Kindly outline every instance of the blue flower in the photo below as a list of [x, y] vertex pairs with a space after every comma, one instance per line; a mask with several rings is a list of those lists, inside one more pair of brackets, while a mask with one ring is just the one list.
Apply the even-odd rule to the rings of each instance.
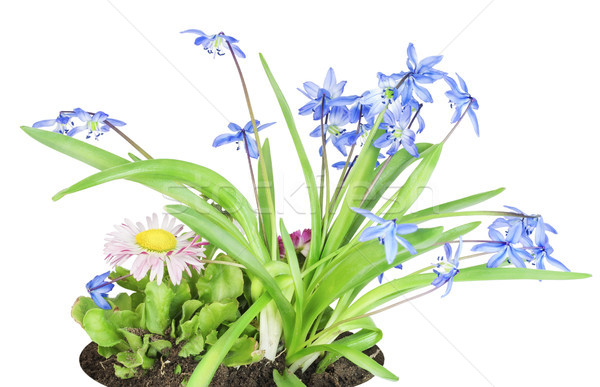
[[476, 245], [472, 248], [472, 251], [495, 253], [489, 260], [487, 263], [487, 268], [497, 268], [508, 258], [513, 265], [520, 268], [525, 268], [525, 261], [529, 261], [533, 258], [528, 252], [521, 248], [513, 246], [521, 240], [522, 230], [522, 225], [520, 222], [518, 225], [510, 229], [509, 230], [506, 236], [504, 236], [497, 230], [490, 228], [489, 231], [489, 235], [493, 242], [487, 242]]
[[229, 43], [235, 55], [241, 58], [245, 58], [246, 56], [242, 50], [236, 45], [239, 41], [232, 37], [222, 33], [210, 35], [205, 34], [203, 31], [195, 29], [189, 29], [181, 32], [182, 33], [192, 33], [200, 36], [194, 40], [194, 44], [198, 46], [202, 45], [205, 50], [214, 57], [217, 55], [221, 56], [225, 54], [223, 47], [229, 51]]
[[[237, 150], [241, 147], [245, 148], [244, 139], [248, 146], [248, 153], [250, 157], [258, 159], [259, 155], [256, 141], [253, 136], [249, 136], [248, 134], [253, 134], [254, 132], [251, 120], [242, 128], [234, 123], [229, 123], [228, 128], [235, 133], [231, 134], [226, 133], [216, 137], [213, 143], [213, 147], [219, 147], [225, 144], [234, 142], [238, 145]], [[256, 120], [257, 131], [260, 131], [274, 124], [273, 122], [260, 125], [260, 121]]]
[[109, 118], [108, 114], [101, 111], [96, 112], [93, 116], [87, 112], [80, 108], [74, 109], [74, 114], [78, 119], [82, 121], [83, 125], [73, 127], [66, 134], [71, 137], [82, 131], [88, 130], [87, 138], [89, 139], [94, 134], [96, 139], [103, 134], [110, 131], [110, 127], [105, 122], [105, 121], [115, 126], [123, 126], [127, 123], [116, 119]]
[[544, 232], [547, 231], [557, 234], [557, 231], [549, 224], [545, 223], [541, 217], [530, 217], [522, 211], [515, 207], [507, 206], [503, 206], [513, 211], [514, 211], [516, 216], [508, 216], [494, 220], [494, 222], [488, 227], [496, 229], [505, 227], [509, 229], [516, 227], [520, 224], [522, 228], [522, 237], [520, 242], [531, 247], [532, 243], [530, 236], [538, 225], [544, 229]]
[[415, 133], [409, 128], [412, 112], [411, 106], [400, 106], [399, 100], [389, 105], [384, 115], [384, 119], [386, 132], [374, 141], [373, 146], [381, 149], [390, 146], [386, 153], [391, 156], [396, 153], [401, 145], [406, 149], [408, 153], [414, 157], [419, 157], [418, 149], [415, 144]]
[[566, 266], [556, 259], [550, 256], [555, 250], [550, 246], [548, 238], [546, 234], [547, 227], [548, 225], [544, 223], [542, 218], [540, 216], [535, 232], [535, 243], [536, 245], [533, 251], [534, 253], [534, 262], [537, 269], [546, 270], [546, 262], [559, 269], [565, 271], [571, 271]]
[[442, 257], [438, 258], [438, 262], [435, 269], [433, 270], [437, 277], [431, 284], [436, 287], [439, 287], [447, 283], [448, 285], [446, 290], [442, 297], [445, 297], [451, 291], [454, 276], [459, 273], [458, 266], [463, 244], [461, 235], [459, 238], [459, 244], [453, 259], [452, 258], [452, 249], [449, 243], [444, 244], [445, 256], [445, 262]]
[[73, 119], [73, 114], [69, 113], [65, 113], [61, 112], [57, 118], [53, 119], [44, 120], [36, 122], [32, 125], [35, 128], [47, 127], [54, 126], [53, 132], [63, 134], [67, 134], [73, 126], [72, 117]]
[[[353, 132], [348, 132], [342, 127], [349, 123], [349, 112], [347, 108], [343, 106], [335, 106], [330, 111], [328, 123], [323, 125], [323, 129], [326, 133], [326, 143], [331, 140], [334, 146], [345, 156], [347, 156], [346, 147], [354, 145], [359, 136], [359, 133]], [[321, 137], [321, 125], [318, 125], [310, 134], [311, 137]], [[322, 145], [319, 152], [322, 156]]]
[[388, 264], [392, 264], [398, 252], [398, 244], [401, 245], [413, 255], [417, 253], [413, 246], [405, 239], [399, 236], [416, 232], [418, 228], [416, 224], [397, 224], [395, 219], [389, 221], [379, 217], [367, 210], [351, 207], [352, 210], [362, 215], [368, 219], [379, 224], [378, 226], [372, 226], [365, 229], [358, 239], [361, 242], [368, 241], [377, 238], [380, 243], [384, 245], [385, 249], [386, 260]]
[[395, 76], [389, 76], [379, 72], [377, 75], [378, 79], [378, 88], [367, 91], [361, 98], [360, 103], [364, 106], [370, 106], [369, 110], [366, 116], [368, 118], [372, 118], [376, 116], [390, 104], [397, 99], [399, 95], [396, 86], [398, 81]]
[[108, 297], [108, 293], [114, 288], [114, 284], [105, 281], [109, 275], [110, 271], [106, 272], [106, 273], [96, 276], [86, 284], [86, 288], [92, 299], [96, 305], [100, 308], [108, 310], [112, 309], [110, 305], [105, 298]]
[[463, 109], [468, 106], [467, 114], [468, 114], [477, 135], [479, 137], [479, 124], [475, 112], [479, 107], [477, 100], [469, 94], [467, 86], [463, 79], [457, 74], [456, 74], [460, 87], [455, 80], [448, 76], [444, 76], [444, 80], [447, 82], [451, 89], [444, 94], [449, 98], [452, 107], [456, 109], [451, 119], [451, 123], [457, 122], [461, 117]]
[[427, 89], [418, 84], [430, 84], [444, 77], [446, 73], [442, 71], [432, 68], [442, 60], [443, 56], [432, 56], [425, 58], [419, 62], [417, 58], [416, 50], [411, 42], [407, 49], [407, 65], [410, 71], [397, 73], [392, 75], [398, 83], [403, 78], [405, 79], [400, 86], [399, 91], [403, 105], [407, 105], [410, 100], [413, 99], [413, 92], [424, 102], [433, 102], [433, 98]]
[[[304, 82], [303, 86], [304, 90], [297, 88], [300, 92], [311, 100], [298, 110], [300, 115], [306, 115], [313, 112], [313, 119], [318, 120], [323, 116], [330, 112], [331, 107], [338, 106], [345, 106], [351, 104], [359, 98], [358, 96], [342, 96], [347, 81], [337, 82], [334, 70], [329, 68], [324, 81], [323, 87], [321, 88], [313, 82]], [[322, 104], [324, 106], [323, 113], [321, 113]]]
[[[344, 161], [340, 161], [333, 164], [332, 165], [333, 168], [340, 170], [342, 170], [346, 164], [346, 163], [345, 159]], [[380, 153], [378, 156], [378, 160], [376, 163], [375, 167], [378, 167], [380, 164], [379, 159], [384, 159], [385, 157], [386, 156]], [[350, 163], [349, 168], [352, 168], [356, 160], [356, 156]]]

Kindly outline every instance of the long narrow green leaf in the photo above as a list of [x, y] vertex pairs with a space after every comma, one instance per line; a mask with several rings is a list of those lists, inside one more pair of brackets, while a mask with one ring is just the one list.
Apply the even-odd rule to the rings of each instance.
[[318, 260], [321, 243], [321, 209], [315, 177], [301, 140], [297, 130], [291, 110], [266, 61], [262, 54], [259, 55], [264, 69], [278, 101], [294, 143], [295, 148], [301, 164], [308, 192], [311, 209], [311, 241], [308, 262], [311, 264]]
[[459, 274], [453, 279], [458, 282], [475, 281], [500, 280], [569, 280], [589, 278], [591, 275], [586, 273], [570, 272], [521, 268], [488, 268], [484, 265], [480, 265], [461, 269]]
[[301, 358], [316, 352], [322, 352], [329, 351], [334, 352], [346, 358], [353, 363], [362, 368], [368, 371], [374, 375], [388, 380], [397, 381], [399, 378], [395, 375], [379, 364], [369, 356], [356, 349], [347, 347], [341, 344], [331, 343], [333, 344], [326, 344], [311, 346], [301, 351], [297, 352], [294, 356], [294, 358]]
[[178, 160], [160, 159], [154, 159], [125, 164], [106, 169], [88, 177], [55, 195], [53, 199], [58, 200], [66, 195], [118, 179], [134, 179], [140, 177], [157, 177], [170, 180], [174, 183], [185, 184], [197, 190], [218, 203], [226, 210], [240, 223], [255, 251], [263, 251], [260, 257], [263, 261], [268, 261], [268, 253], [258, 232], [256, 217], [250, 205], [245, 198], [233, 185], [220, 175], [209, 169], [196, 164]]
[[484, 202], [494, 197], [503, 192], [506, 188], [500, 188], [473, 195], [460, 199], [438, 205], [406, 215], [399, 219], [399, 222], [404, 223], [413, 223], [415, 219], [430, 219], [437, 214], [441, 214], [453, 212]]
[[394, 203], [383, 218], [389, 219], [398, 218], [404, 215], [406, 211], [410, 208], [420, 195], [427, 184], [433, 172], [441, 154], [443, 144], [437, 144], [428, 149], [427, 153], [413, 172], [409, 177], [404, 185], [396, 192]]
[[[265, 228], [264, 233], [267, 236], [272, 258], [278, 256], [278, 244], [276, 226], [275, 195], [273, 173], [272, 162], [270, 148], [268, 139], [266, 139], [262, 146], [262, 155], [264, 159], [265, 168], [268, 176], [264, 176], [262, 167], [258, 169], [258, 195], [260, 207], [259, 213], [263, 220], [262, 224]], [[266, 194], [269, 190], [270, 195]]]
[[[284, 224], [283, 219], [280, 219], [280, 228], [282, 240], [295, 289], [295, 310], [296, 314], [295, 327], [301, 327], [302, 323], [304, 303], [304, 286], [297, 256], [290, 236]], [[295, 334], [292, 339], [292, 342], [287, 345], [288, 351], [293, 350], [304, 339], [301, 335]]]
[[202, 356], [202, 359], [192, 374], [187, 384], [188, 387], [208, 387], [217, 369], [238, 338], [252, 321], [268, 303], [272, 299], [265, 293], [255, 302], [251, 306], [243, 315], [230, 325], [228, 329], [210, 349], [206, 354]]
[[234, 238], [227, 233], [217, 228], [200, 214], [188, 207], [180, 205], [170, 205], [165, 207], [169, 213], [180, 220], [198, 234], [204, 236], [228, 255], [246, 267], [246, 270], [257, 277], [274, 300], [281, 315], [286, 342], [290, 342], [294, 328], [295, 314], [291, 304], [282, 292], [276, 281], [269, 273], [261, 262], [247, 249]]
[[[27, 127], [21, 127], [27, 134], [41, 143], [64, 154], [98, 169], [103, 170], [113, 167], [130, 163], [129, 161], [112, 153], [77, 139], [49, 131]], [[131, 178], [130, 180], [142, 184], [193, 208], [219, 226], [225, 229], [241, 243], [247, 244], [246, 240], [234, 224], [216, 209], [184, 186], [179, 184], [174, 184], [166, 179], [156, 176]]]

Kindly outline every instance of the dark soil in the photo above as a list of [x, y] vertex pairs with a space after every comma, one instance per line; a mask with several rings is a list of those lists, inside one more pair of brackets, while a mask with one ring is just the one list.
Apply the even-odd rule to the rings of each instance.
[[[174, 353], [170, 355], [157, 360], [153, 368], [130, 379], [121, 379], [114, 375], [114, 364], [120, 365], [114, 356], [106, 359], [98, 354], [96, 343], [90, 343], [85, 347], [80, 356], [80, 364], [85, 373], [97, 382], [110, 387], [140, 387], [144, 386], [153, 387], [181, 387], [181, 382], [189, 378], [198, 363], [191, 358], [179, 358]], [[259, 362], [237, 368], [231, 368], [220, 365], [209, 385], [213, 387], [267, 387], [276, 386], [272, 378], [273, 368], [281, 372], [284, 368], [284, 355], [282, 354], [272, 362], [264, 359]], [[317, 361], [302, 375], [298, 370], [296, 374], [308, 387], [350, 387], [359, 385], [371, 379], [373, 375], [350, 362], [346, 358], [341, 358], [326, 369], [323, 373], [315, 374]], [[363, 352], [383, 365], [384, 359], [383, 353], [375, 346]], [[177, 376], [174, 371], [178, 363], [181, 367], [181, 373]]]

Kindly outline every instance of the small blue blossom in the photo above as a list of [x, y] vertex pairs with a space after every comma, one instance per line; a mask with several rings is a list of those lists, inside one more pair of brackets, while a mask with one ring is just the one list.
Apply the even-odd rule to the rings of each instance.
[[419, 157], [418, 149], [415, 144], [415, 133], [409, 127], [411, 120], [412, 110], [410, 106], [401, 106], [399, 101], [390, 104], [384, 115], [384, 119], [386, 132], [374, 141], [373, 146], [381, 149], [390, 146], [386, 153], [391, 156], [395, 154], [401, 145], [406, 149], [408, 153], [414, 157]]
[[[359, 134], [355, 132], [348, 132], [342, 127], [349, 123], [349, 112], [347, 108], [343, 106], [335, 106], [330, 111], [328, 123], [323, 125], [323, 130], [326, 134], [326, 143], [331, 141], [336, 148], [345, 156], [347, 156], [346, 147], [354, 145], [359, 136]], [[321, 125], [318, 125], [310, 134], [311, 137], [316, 137], [320, 138], [322, 135], [321, 131], [322, 131]], [[322, 157], [322, 145], [319, 152]]]
[[110, 271], [96, 276], [86, 284], [86, 288], [92, 299], [97, 306], [102, 309], [108, 310], [112, 309], [112, 308], [105, 298], [108, 297], [108, 293], [114, 288], [114, 284], [105, 281], [109, 275]]
[[537, 269], [545, 270], [546, 268], [545, 264], [548, 263], [557, 268], [561, 270], [566, 272], [570, 271], [566, 266], [556, 259], [550, 256], [550, 254], [553, 254], [554, 250], [549, 244], [549, 240], [546, 234], [543, 219], [540, 218], [541, 227], [540, 225], [536, 228], [535, 237], [535, 242], [536, 246], [533, 251], [534, 255], [534, 263]]
[[508, 216], [494, 220], [494, 222], [488, 227], [496, 229], [501, 228], [506, 228], [510, 229], [515, 227], [520, 224], [522, 227], [522, 237], [520, 242], [528, 246], [532, 246], [532, 242], [530, 236], [534, 231], [538, 225], [544, 229], [544, 231], [548, 231], [557, 234], [557, 231], [551, 225], [544, 222], [541, 216], [535, 217], [531, 217], [515, 207], [507, 206], [503, 206], [513, 211], [514, 211], [516, 216]]
[[[242, 128], [235, 123], [231, 123], [227, 126], [234, 134], [225, 133], [216, 137], [213, 143], [213, 147], [219, 147], [225, 144], [236, 142], [238, 151], [241, 147], [245, 147], [244, 140], [248, 144], [248, 155], [254, 159], [258, 159], [259, 155], [257, 144], [255, 138], [249, 135], [254, 133], [254, 131], [251, 120]], [[274, 122], [268, 123], [261, 125], [260, 121], [256, 120], [257, 131], [260, 131], [274, 124]]]
[[525, 268], [525, 261], [531, 261], [532, 257], [528, 252], [521, 248], [515, 247], [515, 245], [521, 240], [522, 230], [522, 225], [520, 222], [518, 225], [510, 229], [505, 237], [498, 230], [490, 228], [489, 231], [489, 235], [492, 241], [483, 243], [476, 245], [472, 248], [472, 251], [495, 253], [489, 260], [487, 263], [487, 268], [497, 268], [508, 258], [513, 265], [520, 268]]
[[96, 112], [93, 116], [89, 113], [80, 108], [74, 109], [74, 114], [78, 119], [82, 121], [83, 125], [75, 126], [67, 132], [67, 135], [71, 137], [82, 131], [88, 131], [86, 138], [89, 139], [93, 134], [96, 140], [105, 133], [110, 131], [110, 127], [105, 122], [105, 121], [115, 126], [123, 126], [127, 123], [116, 119], [109, 118], [108, 114], [101, 111]]
[[479, 107], [477, 100], [469, 94], [467, 86], [463, 79], [457, 74], [456, 74], [460, 87], [455, 80], [448, 76], [444, 76], [444, 80], [447, 82], [451, 89], [444, 94], [449, 98], [452, 107], [456, 109], [451, 119], [451, 123], [456, 123], [461, 117], [463, 109], [468, 106], [467, 114], [468, 114], [477, 135], [479, 137], [479, 124], [475, 112]]
[[424, 102], [433, 102], [433, 98], [427, 89], [418, 84], [430, 84], [444, 77], [446, 73], [442, 71], [432, 68], [442, 60], [443, 56], [430, 56], [418, 62], [416, 51], [413, 44], [409, 43], [407, 50], [407, 64], [409, 71], [391, 75], [399, 82], [404, 79], [398, 90], [401, 96], [402, 105], [407, 105], [410, 100], [413, 99], [413, 93]]
[[392, 264], [398, 252], [398, 244], [401, 245], [413, 255], [417, 253], [413, 246], [405, 239], [399, 236], [416, 232], [418, 228], [416, 224], [397, 224], [396, 219], [388, 220], [381, 218], [367, 210], [352, 207], [352, 210], [362, 215], [368, 219], [379, 224], [378, 226], [372, 226], [365, 229], [358, 239], [361, 242], [367, 241], [378, 238], [380, 243], [384, 245], [385, 249], [386, 260], [388, 264]]
[[33, 123], [32, 127], [36, 128], [49, 127], [54, 126], [53, 131], [54, 132], [62, 134], [67, 134], [72, 127], [73, 129], [73, 120], [72, 122], [73, 114], [71, 113], [67, 113], [61, 112], [58, 117], [54, 119], [43, 120]]
[[[342, 81], [338, 83], [333, 69], [329, 68], [325, 78], [324, 83], [322, 88], [313, 82], [308, 81], [303, 84], [304, 90], [297, 88], [300, 92], [311, 100], [298, 110], [300, 115], [306, 115], [313, 112], [313, 119], [317, 120], [329, 113], [331, 108], [335, 106], [345, 106], [353, 103], [360, 97], [356, 96], [342, 96], [347, 81]], [[324, 108], [321, 114], [322, 106]]]
[[378, 88], [367, 91], [361, 98], [360, 103], [364, 106], [370, 106], [367, 116], [367, 118], [372, 118], [376, 116], [390, 104], [398, 98], [399, 94], [396, 88], [397, 82], [397, 78], [393, 76], [389, 76], [380, 72], [377, 74], [378, 80]]
[[454, 258], [452, 258], [452, 249], [449, 243], [444, 244], [445, 258], [441, 257], [438, 258], [438, 262], [435, 269], [433, 270], [437, 277], [431, 284], [436, 287], [439, 287], [447, 283], [448, 284], [445, 292], [441, 297], [448, 295], [452, 287], [454, 275], [455, 277], [459, 272], [458, 266], [463, 244], [461, 235], [459, 242]]
[[239, 41], [232, 37], [222, 33], [210, 35], [205, 34], [203, 31], [196, 29], [189, 29], [181, 32], [182, 33], [192, 33], [200, 36], [194, 40], [194, 44], [198, 46], [202, 46], [208, 53], [213, 55], [213, 57], [225, 55], [223, 48], [229, 50], [229, 43], [235, 55], [241, 58], [246, 58], [246, 56], [242, 50], [236, 45]]

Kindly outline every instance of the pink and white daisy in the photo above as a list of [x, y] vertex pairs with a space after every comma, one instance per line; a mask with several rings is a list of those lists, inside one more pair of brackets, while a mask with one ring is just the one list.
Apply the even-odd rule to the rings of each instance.
[[106, 242], [104, 251], [107, 255], [106, 259], [113, 267], [125, 263], [130, 257], [136, 257], [130, 272], [136, 280], [142, 280], [150, 269], [150, 281], [156, 280], [159, 285], [163, 280], [165, 263], [170, 277], [173, 284], [177, 285], [181, 283], [183, 271], [191, 275], [190, 266], [199, 272], [204, 267], [200, 259], [205, 258], [204, 252], [207, 242], [199, 242], [200, 237], [191, 232], [187, 232], [180, 235], [184, 226], [175, 224], [176, 219], [165, 215], [160, 225], [157, 213], [147, 218], [147, 227], [141, 222], [134, 223], [126, 218], [123, 223], [115, 226], [116, 232], [109, 233], [106, 238]]

